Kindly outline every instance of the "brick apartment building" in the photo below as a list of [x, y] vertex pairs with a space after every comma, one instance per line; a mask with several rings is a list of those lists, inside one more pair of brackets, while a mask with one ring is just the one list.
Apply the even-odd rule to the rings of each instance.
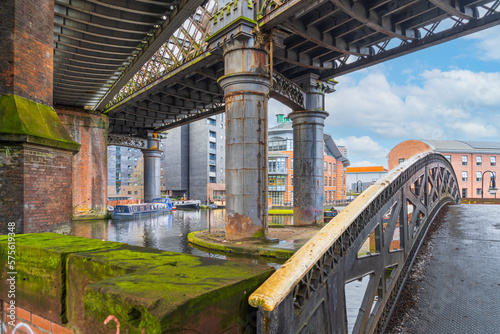
[[462, 198], [481, 198], [483, 189], [484, 191], [483, 198], [491, 198], [495, 197], [487, 191], [489, 187], [492, 174], [496, 176], [500, 170], [500, 166], [497, 165], [497, 160], [500, 155], [500, 142], [458, 141], [460, 140], [407, 140], [395, 146], [390, 152], [388, 156], [388, 169], [392, 169], [405, 160], [417, 154], [430, 151], [441, 153], [450, 161], [456, 174]]
[[[268, 195], [273, 206], [289, 206], [293, 205], [293, 134], [292, 123], [288, 118], [283, 115], [277, 115], [278, 124], [268, 130]], [[341, 152], [347, 153], [344, 147], [337, 147], [330, 135], [325, 134], [324, 137], [324, 196], [325, 204], [335, 203], [333, 201], [345, 199], [345, 168], [349, 165], [349, 161]]]

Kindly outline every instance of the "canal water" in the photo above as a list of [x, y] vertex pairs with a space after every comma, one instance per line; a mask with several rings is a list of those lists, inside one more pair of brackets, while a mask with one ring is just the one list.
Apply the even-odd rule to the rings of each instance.
[[178, 210], [168, 214], [152, 217], [143, 217], [130, 220], [106, 220], [74, 221], [70, 223], [58, 226], [51, 231], [62, 234], [125, 243], [130, 245], [147, 247], [167, 251], [178, 252], [207, 257], [211, 257], [242, 262], [270, 265], [278, 269], [285, 261], [277, 259], [252, 257], [222, 253], [194, 247], [188, 243], [187, 235], [192, 232], [212, 228], [221, 228], [225, 226], [226, 209], [216, 209], [212, 210]]
[[[271, 258], [254, 257], [222, 253], [194, 247], [188, 243], [187, 235], [192, 232], [212, 228], [221, 228], [225, 226], [226, 209], [216, 209], [212, 210], [178, 210], [168, 214], [160, 216], [139, 218], [132, 220], [104, 220], [76, 221], [59, 226], [51, 231], [62, 234], [125, 243], [132, 245], [147, 247], [167, 251], [178, 252], [247, 263], [251, 263], [274, 266], [277, 270], [285, 261]], [[367, 278], [347, 284], [345, 293], [347, 305], [348, 332], [351, 332], [368, 283]], [[285, 215], [271, 215], [268, 223], [289, 225], [293, 223], [293, 217]]]

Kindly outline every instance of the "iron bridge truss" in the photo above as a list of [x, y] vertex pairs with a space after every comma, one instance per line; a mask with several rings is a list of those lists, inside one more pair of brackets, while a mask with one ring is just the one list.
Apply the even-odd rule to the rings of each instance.
[[280, 333], [348, 333], [345, 288], [349, 282], [364, 278], [368, 279], [367, 287], [353, 325], [353, 333], [383, 333], [398, 296], [431, 222], [443, 206], [448, 203], [459, 203], [459, 192], [457, 180], [451, 164], [444, 156], [434, 153], [425, 153], [409, 160], [396, 168], [386, 177], [367, 189], [305, 245], [281, 268], [250, 296], [250, 304], [258, 309], [257, 332]]
[[[260, 33], [274, 41], [268, 48], [272, 48], [273, 82], [273, 96], [295, 109], [300, 108], [303, 93], [292, 85], [294, 80], [311, 73], [316, 74], [320, 80], [325, 81], [394, 58], [500, 24], [499, 0], [492, 1], [478, 0], [293, 0], [261, 0], [256, 7], [255, 18], [259, 23]], [[225, 74], [221, 50], [215, 45], [209, 45], [205, 40], [211, 33], [211, 22], [232, 6], [235, 1], [225, 4], [223, 8], [218, 8], [215, 0], [209, 0], [204, 7], [199, 7], [155, 53], [147, 63], [114, 95], [108, 94], [95, 106], [99, 110], [104, 110], [110, 118], [110, 132], [121, 134], [139, 134], [146, 130], [155, 131], [179, 125], [222, 111], [223, 93], [216, 81]], [[284, 86], [293, 89], [284, 92]]]

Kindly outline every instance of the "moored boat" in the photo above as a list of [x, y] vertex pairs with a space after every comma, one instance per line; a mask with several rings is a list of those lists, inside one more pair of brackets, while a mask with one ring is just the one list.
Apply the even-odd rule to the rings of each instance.
[[186, 209], [199, 209], [201, 204], [201, 201], [199, 200], [182, 200], [178, 201], [174, 201], [173, 204], [174, 207], [179, 210]]
[[153, 199], [152, 203], [134, 204], [116, 205], [113, 212], [112, 217], [114, 219], [123, 219], [139, 217], [146, 216], [151, 216], [169, 213], [172, 211], [172, 201], [168, 198], [157, 198]]

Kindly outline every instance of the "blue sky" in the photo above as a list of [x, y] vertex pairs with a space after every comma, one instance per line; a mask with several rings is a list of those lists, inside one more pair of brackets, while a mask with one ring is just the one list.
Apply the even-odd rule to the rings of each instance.
[[[438, 139], [461, 140], [500, 141], [500, 26], [436, 46], [343, 76], [334, 79], [340, 82], [336, 87], [336, 92], [326, 95], [326, 109], [330, 114], [326, 121], [325, 132], [330, 134], [338, 145], [346, 145], [351, 166], [383, 165], [387, 167], [387, 154], [396, 144], [409, 139]], [[279, 113], [289, 113], [290, 109], [272, 99], [269, 105], [269, 125], [275, 125], [275, 115]]]

